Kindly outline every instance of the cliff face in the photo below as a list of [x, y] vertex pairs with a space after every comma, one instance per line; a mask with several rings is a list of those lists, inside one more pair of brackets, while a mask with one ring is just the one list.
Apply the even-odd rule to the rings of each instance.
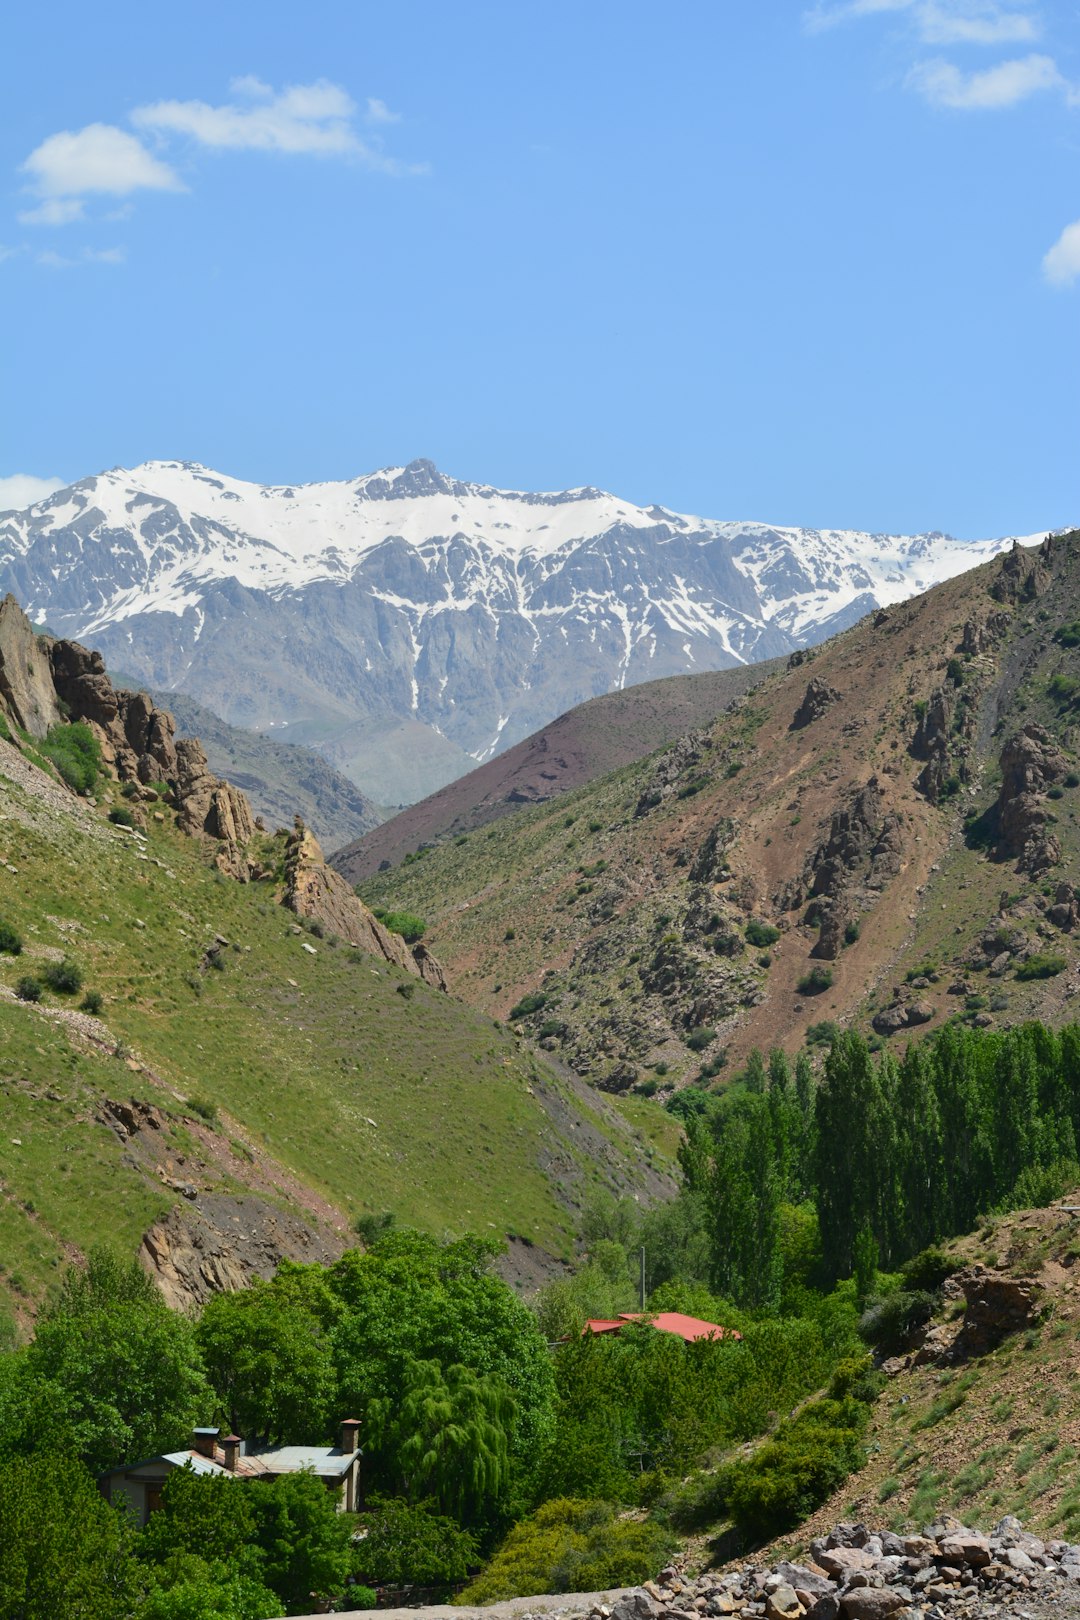
[[251, 875], [245, 849], [257, 826], [245, 794], [212, 774], [198, 739], [176, 739], [173, 717], [144, 693], [115, 689], [100, 653], [73, 641], [36, 635], [20, 605], [9, 594], [0, 605], [0, 708], [12, 724], [36, 739], [44, 739], [51, 727], [66, 720], [86, 722], [100, 742], [104, 767], [120, 781], [144, 786], [166, 782], [176, 809], [178, 826], [187, 833], [213, 839], [218, 846], [214, 858], [221, 869], [243, 882]]
[[343, 877], [327, 864], [317, 841], [299, 820], [286, 845], [286, 886], [283, 903], [299, 916], [315, 921], [363, 951], [382, 958], [439, 989], [447, 990], [444, 971], [421, 943], [412, 950], [401, 936], [386, 929], [355, 893]]

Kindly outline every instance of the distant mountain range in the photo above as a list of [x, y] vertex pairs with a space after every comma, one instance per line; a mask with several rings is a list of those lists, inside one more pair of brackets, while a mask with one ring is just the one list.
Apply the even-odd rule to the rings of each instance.
[[422, 460], [345, 482], [265, 487], [237, 481], [193, 463], [155, 462], [82, 480], [25, 510], [0, 515], [0, 584], [58, 634], [89, 641], [149, 687], [189, 693], [233, 723], [313, 746], [381, 803], [412, 802], [469, 771], [590, 697], [650, 679], [750, 663], [821, 641], [876, 607], [907, 598], [976, 565], [1012, 544], [1011, 538], [962, 543], [937, 532], [909, 537], [707, 520], [634, 504], [591, 487], [536, 495], [459, 482]]

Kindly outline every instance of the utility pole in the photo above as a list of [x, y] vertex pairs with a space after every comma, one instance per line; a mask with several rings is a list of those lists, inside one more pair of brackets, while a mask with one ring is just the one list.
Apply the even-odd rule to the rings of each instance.
[[645, 1247], [642, 1246], [640, 1252], [640, 1279], [641, 1301], [641, 1310], [644, 1314], [646, 1306], [646, 1285], [645, 1262]]

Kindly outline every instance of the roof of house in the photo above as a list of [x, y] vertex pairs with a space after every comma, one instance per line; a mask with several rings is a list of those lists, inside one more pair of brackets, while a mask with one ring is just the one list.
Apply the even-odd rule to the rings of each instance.
[[587, 1321], [584, 1331], [599, 1334], [617, 1332], [629, 1323], [644, 1322], [663, 1332], [674, 1334], [687, 1342], [710, 1338], [739, 1340], [743, 1336], [737, 1331], [678, 1312], [660, 1312], [652, 1315], [645, 1313], [622, 1313], [616, 1318], [595, 1318]]
[[221, 1444], [215, 1444], [213, 1460], [192, 1447], [161, 1454], [111, 1470], [109, 1474], [130, 1474], [156, 1463], [166, 1463], [176, 1467], [190, 1467], [195, 1474], [235, 1477], [250, 1477], [296, 1473], [309, 1470], [321, 1477], [344, 1477], [360, 1452], [343, 1452], [334, 1447], [282, 1446], [258, 1453], [237, 1455], [234, 1469], [226, 1468], [224, 1461], [225, 1453]]

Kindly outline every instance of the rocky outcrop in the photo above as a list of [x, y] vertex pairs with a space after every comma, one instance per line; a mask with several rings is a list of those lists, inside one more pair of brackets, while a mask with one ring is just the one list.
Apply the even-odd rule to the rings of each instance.
[[218, 841], [220, 847], [215, 858], [219, 867], [230, 875], [243, 881], [250, 875], [245, 846], [255, 834], [255, 820], [245, 795], [211, 773], [202, 748], [197, 739], [181, 739], [175, 745], [175, 767], [174, 790], [178, 808], [178, 827], [190, 834], [203, 834]]
[[874, 1031], [887, 1037], [901, 1030], [920, 1026], [931, 1021], [935, 1012], [934, 1004], [922, 999], [907, 1000], [903, 999], [876, 1013], [872, 1021]]
[[0, 705], [12, 722], [35, 738], [44, 738], [50, 727], [63, 719], [52, 679], [44, 638], [38, 637], [14, 597], [8, 594], [0, 605]]
[[263, 1199], [248, 1195], [234, 1197], [193, 1190], [192, 1195], [144, 1234], [139, 1257], [144, 1269], [152, 1276], [170, 1306], [185, 1312], [220, 1292], [244, 1289], [257, 1278], [270, 1278], [283, 1260], [332, 1263], [347, 1245], [344, 1237], [336, 1241], [300, 1218]]
[[691, 732], [680, 739], [656, 759], [650, 779], [640, 794], [634, 812], [636, 818], [643, 816], [676, 793], [701, 763], [710, 746], [709, 732]]
[[328, 865], [316, 838], [299, 819], [285, 846], [285, 890], [282, 903], [297, 915], [314, 922], [368, 954], [378, 956], [439, 989], [447, 990], [445, 973], [427, 948], [419, 945], [412, 951], [401, 936], [384, 928], [338, 872]]
[[1055, 835], [1048, 831], [1049, 815], [1045, 803], [1046, 790], [1064, 779], [1068, 768], [1066, 758], [1046, 729], [1032, 721], [1007, 740], [1000, 756], [1002, 783], [992, 814], [997, 833], [993, 854], [998, 860], [1016, 859], [1018, 870], [1034, 875], [1048, 869], [1061, 859], [1060, 845]]
[[1012, 550], [1004, 555], [998, 564], [996, 576], [990, 587], [990, 594], [997, 602], [1018, 604], [1031, 602], [1039, 596], [1050, 581], [1051, 541], [1049, 536], [1038, 549], [1027, 549], [1014, 542]]
[[153, 782], [174, 780], [177, 763], [172, 717], [165, 711], [158, 709], [146, 694], [115, 689], [99, 653], [69, 640], [50, 640], [47, 645], [53, 685], [71, 718], [89, 722], [101, 741], [104, 764], [122, 781]]
[[974, 657], [991, 650], [1012, 622], [1012, 615], [1006, 611], [1000, 610], [989, 614], [985, 620], [977, 621], [967, 621], [964, 626], [959, 650], [968, 657]]
[[961, 1293], [965, 1301], [965, 1312], [960, 1330], [953, 1344], [951, 1360], [962, 1360], [984, 1355], [1008, 1335], [1031, 1326], [1038, 1318], [1043, 1306], [1043, 1289], [1037, 1282], [989, 1271], [984, 1265], [976, 1264], [950, 1278], [951, 1292]]
[[840, 699], [840, 693], [830, 686], [822, 678], [814, 676], [809, 682], [802, 700], [792, 720], [790, 730], [797, 730], [808, 726], [820, 717], [830, 705]]
[[797, 910], [809, 899], [813, 908], [807, 918], [819, 924], [819, 937], [811, 954], [820, 959], [835, 959], [843, 947], [848, 927], [867, 907], [872, 906], [903, 865], [902, 822], [897, 812], [886, 809], [880, 783], [874, 776], [854, 791], [847, 804], [833, 812], [825, 840], [808, 856], [801, 874], [787, 883], [775, 898], [778, 910]]

